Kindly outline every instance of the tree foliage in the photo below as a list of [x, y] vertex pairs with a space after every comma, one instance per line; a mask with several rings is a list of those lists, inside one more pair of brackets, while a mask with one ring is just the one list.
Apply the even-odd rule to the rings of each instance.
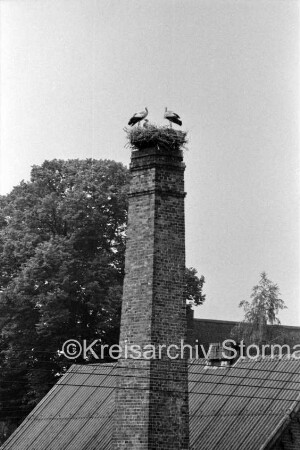
[[111, 161], [98, 161], [89, 159], [84, 161], [76, 160], [63, 161], [59, 160], [45, 161], [43, 166], [33, 166], [30, 183], [23, 182], [9, 194], [1, 198], [0, 237], [1, 268], [0, 275], [0, 315], [1, 337], [0, 341], [1, 375], [1, 417], [18, 421], [18, 416], [23, 416], [44, 395], [71, 363], [58, 353], [64, 341], [71, 338], [82, 340], [100, 339], [104, 343], [117, 342], [118, 336], [124, 265], [125, 236], [127, 208], [128, 172], [124, 165]]
[[[46, 161], [40, 166], [33, 166], [30, 182], [22, 182], [7, 195], [0, 197], [0, 253], [1, 257], [0, 284], [0, 361], [1, 367], [0, 382], [0, 422], [5, 420], [9, 424], [17, 424], [45, 394], [73, 362], [87, 363], [79, 358], [73, 361], [66, 359], [59, 351], [66, 340], [71, 339], [93, 341], [97, 339], [103, 344], [111, 345], [118, 342], [124, 269], [126, 223], [127, 219], [127, 198], [129, 178], [128, 170], [122, 164], [106, 160], [102, 161], [88, 160], [58, 160]], [[198, 279], [195, 269], [186, 269], [186, 298], [197, 305], [204, 301], [202, 290], [204, 278]]]
[[206, 300], [206, 296], [203, 292], [203, 286], [205, 282], [205, 279], [203, 275], [200, 276], [200, 279], [197, 275], [197, 269], [190, 267], [192, 268], [186, 268], [185, 273], [185, 287], [184, 294], [187, 301], [190, 306], [193, 305], [198, 306], [202, 304]]
[[259, 283], [252, 288], [251, 301], [244, 300], [240, 302], [239, 307], [244, 308], [244, 320], [237, 326], [233, 330], [232, 335], [239, 340], [243, 339], [246, 345], [253, 343], [260, 345], [271, 341], [277, 338], [277, 344], [279, 336], [275, 335], [271, 332], [279, 329], [276, 327], [271, 328], [266, 325], [279, 325], [280, 321], [278, 317], [279, 311], [286, 308], [284, 302], [280, 297], [279, 287], [270, 280], [265, 272], [261, 272]]

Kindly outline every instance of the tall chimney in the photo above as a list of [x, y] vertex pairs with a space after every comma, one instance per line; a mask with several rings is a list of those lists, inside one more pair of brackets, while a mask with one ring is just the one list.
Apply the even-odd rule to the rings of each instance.
[[[186, 308], [184, 294], [185, 248], [184, 205], [184, 171], [185, 167], [181, 150], [173, 150], [166, 148], [153, 147], [132, 152], [130, 169], [131, 177], [129, 200], [125, 274], [120, 337], [120, 344], [123, 353], [116, 370], [118, 383], [116, 392], [114, 449], [156, 449], [171, 450], [188, 449], [188, 379], [186, 354], [181, 357], [181, 344], [186, 338]], [[137, 359], [133, 359], [129, 350], [126, 358], [124, 349], [135, 345], [150, 352]], [[149, 359], [152, 347], [156, 346], [156, 358]], [[161, 359], [157, 358], [159, 345], [167, 346], [161, 349]], [[172, 345], [168, 356], [165, 348]], [[178, 359], [172, 359], [177, 353]]]

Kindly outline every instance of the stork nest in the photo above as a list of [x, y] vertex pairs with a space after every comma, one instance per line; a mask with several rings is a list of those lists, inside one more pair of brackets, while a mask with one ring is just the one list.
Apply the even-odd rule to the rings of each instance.
[[140, 150], [151, 147], [165, 148], [174, 151], [186, 148], [187, 141], [187, 132], [176, 130], [167, 126], [157, 126], [153, 124], [148, 124], [146, 127], [142, 126], [135, 126], [131, 128], [123, 128], [127, 135], [128, 142], [126, 146], [131, 148], [134, 150]]

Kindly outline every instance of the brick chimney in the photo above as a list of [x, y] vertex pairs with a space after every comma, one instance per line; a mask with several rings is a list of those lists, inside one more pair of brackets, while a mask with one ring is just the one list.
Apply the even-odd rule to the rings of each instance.
[[[154, 147], [132, 152], [131, 165], [131, 180], [129, 200], [125, 274], [121, 324], [120, 341], [123, 351], [122, 357], [118, 362], [117, 373], [118, 387], [116, 391], [114, 449], [156, 449], [171, 450], [188, 449], [188, 379], [186, 354], [181, 359], [180, 350], [181, 342], [186, 340], [186, 306], [183, 294], [185, 262], [184, 191], [184, 166], [182, 151]], [[178, 346], [178, 359], [171, 359], [166, 353], [166, 348], [162, 349], [161, 358], [156, 352], [156, 358], [146, 359], [144, 354], [138, 359], [125, 357], [124, 348], [134, 344], [141, 346], [152, 345]], [[170, 351], [171, 357], [176, 355]]]

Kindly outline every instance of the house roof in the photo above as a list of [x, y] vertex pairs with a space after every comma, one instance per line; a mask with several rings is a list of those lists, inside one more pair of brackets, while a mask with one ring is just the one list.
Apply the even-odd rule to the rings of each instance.
[[[204, 319], [192, 318], [191, 321], [191, 325], [188, 333], [190, 342], [194, 343], [197, 338], [199, 344], [201, 344], [207, 349], [211, 343], [218, 342], [222, 342], [227, 339], [232, 339], [231, 332], [234, 327], [241, 322], [209, 319]], [[290, 342], [290, 346], [299, 342], [300, 336], [300, 327], [283, 325], [267, 325], [268, 330], [272, 331], [274, 335], [284, 333]]]
[[193, 324], [193, 337], [195, 341], [197, 338], [199, 343], [208, 348], [209, 344], [216, 342], [223, 342], [224, 340], [232, 338], [231, 335], [231, 331], [238, 322], [218, 320], [206, 319], [194, 319]]
[[[228, 367], [207, 366], [204, 360], [190, 360], [189, 371], [190, 446], [191, 450], [202, 449], [263, 449], [282, 432], [293, 414], [298, 410], [300, 403], [300, 361], [284, 357], [280, 359], [240, 359], [234, 366]], [[96, 364], [81, 366], [73, 365], [30, 414], [2, 447], [3, 450], [15, 449], [22, 450], [92, 450], [101, 448], [113, 449], [112, 439], [114, 403], [114, 392], [117, 380], [116, 364]]]
[[44, 450], [48, 449], [59, 450], [65, 449], [74, 450], [78, 449], [85, 450], [99, 449], [99, 442], [103, 448], [111, 449], [112, 425], [112, 417], [114, 406], [114, 389], [116, 382], [114, 375], [114, 364], [99, 364], [95, 365], [73, 365], [21, 424], [4, 445], [2, 449], [35, 450]]
[[285, 358], [279, 359], [259, 359], [240, 359], [233, 367], [219, 368], [208, 366], [198, 366], [197, 361], [193, 361], [189, 368], [190, 430], [190, 449], [250, 449], [264, 449], [278, 427], [288, 424], [291, 412], [295, 412], [299, 405], [300, 381], [300, 361]]

